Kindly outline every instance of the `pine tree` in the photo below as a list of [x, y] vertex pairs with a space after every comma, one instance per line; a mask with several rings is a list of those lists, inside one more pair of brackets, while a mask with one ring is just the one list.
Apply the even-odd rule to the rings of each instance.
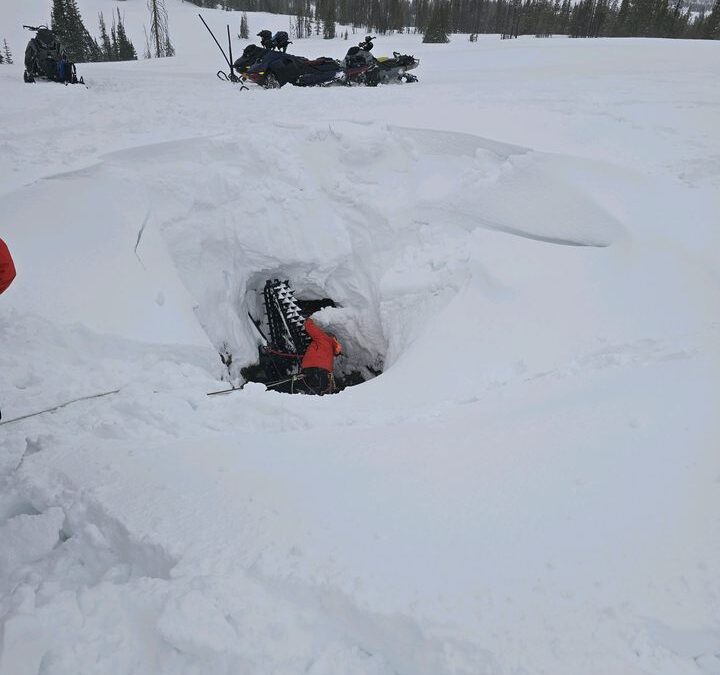
[[117, 59], [121, 61], [137, 60], [137, 53], [132, 42], [131, 42], [127, 36], [122, 18], [119, 9], [117, 9]]
[[165, 7], [164, 0], [148, 0], [148, 8], [150, 12], [150, 38], [153, 52], [156, 58], [171, 56], [175, 53], [169, 36], [168, 25], [168, 15]]
[[447, 4], [442, 0], [436, 0], [433, 4], [432, 11], [423, 39], [423, 43], [445, 43], [449, 42], [448, 34], [449, 30], [449, 10]]
[[88, 32], [83, 23], [81, 15], [75, 0], [53, 0], [51, 12], [51, 26], [58, 36], [66, 54], [69, 60], [75, 62], [80, 62], [98, 60], [102, 57], [102, 51], [97, 43]]
[[4, 63], [4, 57], [2, 53], [0, 51], [0, 65]]
[[119, 51], [117, 33], [117, 29], [115, 19], [113, 15], [113, 21], [111, 27], [111, 41], [110, 60], [117, 61], [119, 56]]
[[175, 50], [171, 42], [168, 34], [166, 34], [165, 39], [164, 47], [165, 57], [171, 57], [175, 55]]
[[630, 4], [629, 0], [622, 0], [619, 11], [615, 19], [614, 25], [612, 30], [611, 35], [619, 37], [627, 36], [629, 34], [628, 23], [628, 19], [630, 11]]
[[296, 4], [295, 8], [294, 23], [291, 23], [291, 34], [297, 39], [301, 39], [305, 38], [305, 23], [306, 19], [305, 10], [305, 3], [303, 0], [299, 0]]
[[247, 13], [243, 12], [241, 16], [240, 29], [239, 37], [242, 39], [249, 39], [249, 29]]
[[712, 10], [705, 21], [703, 27], [703, 38], [708, 39], [720, 39], [720, 0], [715, 0]]
[[8, 64], [12, 65], [13, 61], [12, 54], [10, 50], [6, 39], [3, 39], [4, 45], [3, 54], [0, 55], [4, 58], [4, 61]]
[[52, 0], [51, 13], [51, 28], [57, 35], [62, 42], [68, 32], [68, 23], [67, 12], [65, 4], [65, 0]]
[[[242, 11], [262, 11], [292, 15], [290, 30], [298, 40], [316, 34], [331, 34], [329, 19], [335, 5], [335, 23], [348, 27], [348, 33], [402, 31], [425, 34], [429, 32], [431, 42], [440, 37], [442, 42], [451, 32], [469, 34], [474, 40], [481, 33], [502, 33], [508, 37], [523, 34], [548, 35], [556, 33], [584, 36], [640, 36], [718, 39], [720, 28], [720, 0], [311, 0], [195, 0], [187, 0], [204, 7], [220, 7]], [[443, 20], [439, 36], [433, 37], [439, 18]], [[157, 41], [151, 38], [148, 42], [152, 47], [148, 51], [157, 51]], [[68, 4], [71, 0], [52, 0], [53, 4]], [[162, 48], [165, 44], [164, 37], [160, 42]], [[339, 36], [344, 38], [345, 28]]]
[[115, 50], [109, 36], [108, 35], [103, 14], [101, 11], [98, 16], [100, 35], [100, 44], [103, 54], [103, 59], [106, 61], [110, 61], [115, 60]]
[[686, 25], [682, 12], [683, 6], [683, 0], [675, 0], [670, 26], [670, 37], [678, 38], [682, 36], [685, 29]]
[[323, 10], [323, 16], [322, 20], [323, 24], [323, 39], [332, 39], [336, 37], [336, 4], [335, 0], [325, 0]]

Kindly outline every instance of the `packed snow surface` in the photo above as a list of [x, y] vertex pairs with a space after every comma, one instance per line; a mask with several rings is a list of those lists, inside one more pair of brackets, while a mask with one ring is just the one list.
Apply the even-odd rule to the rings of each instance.
[[[649, 40], [582, 40], [453, 36], [449, 45], [423, 45], [418, 35], [380, 36], [374, 51], [414, 53], [421, 61], [416, 85], [242, 91], [214, 77], [223, 60], [190, 4], [167, 0], [176, 59], [77, 66], [88, 87], [22, 83], [23, 24], [48, 21], [49, 1], [3, 0], [0, 19], [17, 65], [0, 67], [0, 234], [15, 256], [18, 278], [0, 298], [0, 403], [4, 422], [94, 394], [114, 392], [0, 426], [0, 675], [717, 675], [720, 671], [720, 273], [720, 88], [720, 43]], [[257, 357], [258, 338], [247, 317], [266, 278], [288, 279], [306, 297], [332, 297], [340, 306], [319, 315], [345, 345], [347, 364], [383, 364], [383, 375], [334, 397], [287, 396], [253, 383], [225, 397], [205, 394], [241, 381], [239, 370]], [[130, 36], [142, 51], [145, 1], [80, 0], [87, 25], [121, 7]], [[339, 58], [362, 34], [350, 40], [300, 40], [291, 51]], [[239, 26], [239, 14], [202, 10], [216, 33]], [[288, 17], [250, 14], [250, 29], [288, 30]], [[229, 369], [219, 359], [221, 349], [234, 355]]]

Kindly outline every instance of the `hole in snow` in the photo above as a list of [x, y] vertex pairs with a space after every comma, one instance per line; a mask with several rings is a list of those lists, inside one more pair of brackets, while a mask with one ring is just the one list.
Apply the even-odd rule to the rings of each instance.
[[[266, 278], [249, 285], [245, 300], [248, 318], [252, 323], [258, 343], [258, 362], [241, 369], [241, 373], [246, 381], [261, 383], [276, 391], [288, 393], [321, 393], [317, 382], [301, 370], [303, 357], [313, 341], [305, 329], [305, 320], [318, 312], [331, 308], [341, 310], [340, 306], [321, 288], [309, 285], [296, 293], [290, 279]], [[382, 357], [378, 354], [371, 363], [366, 363], [360, 355], [363, 351], [350, 335], [348, 327], [343, 324], [342, 313], [328, 313], [316, 318], [315, 322], [324, 334], [337, 338], [344, 352], [333, 360], [334, 393], [361, 383], [382, 373]], [[231, 354], [221, 354], [221, 358], [228, 368]]]

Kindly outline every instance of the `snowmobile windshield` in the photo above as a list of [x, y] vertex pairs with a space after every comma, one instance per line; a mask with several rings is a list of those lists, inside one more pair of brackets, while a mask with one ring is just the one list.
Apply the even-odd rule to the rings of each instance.
[[56, 36], [50, 29], [42, 28], [37, 31], [36, 38], [41, 45], [47, 49], [51, 48], [55, 45], [56, 41]]

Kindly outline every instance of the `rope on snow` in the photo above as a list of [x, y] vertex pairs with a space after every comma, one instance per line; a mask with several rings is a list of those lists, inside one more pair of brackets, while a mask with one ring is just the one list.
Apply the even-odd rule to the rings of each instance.
[[121, 389], [116, 389], [114, 390], [92, 395], [85, 396], [70, 400], [53, 407], [0, 422], [0, 426], [20, 421], [25, 419], [44, 414], [53, 412], [75, 403], [83, 401], [107, 396], [113, 394], [118, 393]]

